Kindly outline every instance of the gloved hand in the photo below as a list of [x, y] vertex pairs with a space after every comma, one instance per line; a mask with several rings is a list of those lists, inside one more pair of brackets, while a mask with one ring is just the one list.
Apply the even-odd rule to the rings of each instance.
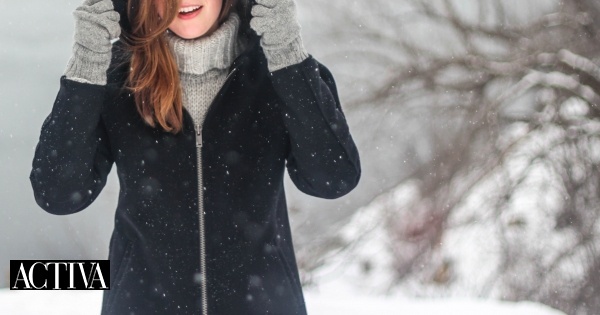
[[106, 71], [110, 65], [112, 44], [110, 40], [119, 37], [121, 29], [119, 23], [119, 15], [115, 10], [111, 0], [85, 0], [83, 4], [76, 9], [73, 14], [76, 20], [73, 50], [73, 54], [64, 73], [68, 79], [76, 81], [101, 85], [106, 85]]
[[296, 7], [294, 0], [256, 0], [256, 4], [252, 7], [251, 12], [253, 17], [250, 22], [251, 27], [261, 38], [260, 43], [265, 53], [268, 63], [268, 68], [272, 72], [288, 66], [299, 63], [306, 59], [308, 55], [303, 45], [300, 33], [301, 28], [297, 20]]

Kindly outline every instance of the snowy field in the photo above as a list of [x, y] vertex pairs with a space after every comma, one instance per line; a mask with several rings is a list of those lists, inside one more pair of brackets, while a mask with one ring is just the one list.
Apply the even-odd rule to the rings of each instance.
[[[511, 303], [494, 301], [453, 299], [449, 300], [409, 300], [401, 298], [393, 298], [365, 297], [319, 294], [315, 292], [305, 291], [306, 301], [309, 315], [328, 315], [333, 314], [356, 315], [448, 315], [455, 314], [468, 315], [472, 314], [501, 315], [564, 315], [563, 313], [549, 308], [545, 306], [532, 303]], [[102, 296], [101, 291], [10, 291], [6, 289], [0, 289], [0, 314], [13, 315], [55, 314], [66, 315], [99, 314]]]

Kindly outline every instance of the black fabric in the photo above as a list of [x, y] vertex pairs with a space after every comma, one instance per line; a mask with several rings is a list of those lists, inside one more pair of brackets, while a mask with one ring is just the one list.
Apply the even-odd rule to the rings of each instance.
[[[119, 22], [123, 30], [128, 31], [132, 28], [131, 27], [127, 14], [128, 0], [112, 0], [114, 8], [114, 10], [118, 12], [120, 15], [120, 20]], [[135, 5], [135, 2], [132, 4]]]
[[[286, 168], [295, 185], [303, 192], [316, 197], [332, 199], [348, 194], [358, 183], [361, 173], [359, 154], [350, 134], [339, 100], [332, 74], [312, 57], [300, 63], [269, 74], [265, 57], [259, 45], [251, 45], [233, 64], [234, 71], [208, 110], [203, 127], [202, 163], [204, 198], [199, 201], [195, 135], [191, 115], [185, 110], [183, 131], [176, 135], [145, 125], [137, 111], [132, 96], [123, 86], [128, 71], [127, 55], [121, 42], [116, 42], [106, 87], [61, 79], [59, 91], [51, 112], [43, 125], [33, 161], [30, 178], [37, 204], [49, 213], [64, 215], [81, 211], [91, 204], [105, 186], [107, 175], [115, 163], [120, 185], [120, 191], [109, 251], [112, 290], [104, 292], [101, 314], [202, 314], [200, 281], [207, 281], [209, 315], [306, 314], [289, 224], [283, 181]], [[204, 204], [207, 278], [198, 277], [200, 268], [199, 202]]]

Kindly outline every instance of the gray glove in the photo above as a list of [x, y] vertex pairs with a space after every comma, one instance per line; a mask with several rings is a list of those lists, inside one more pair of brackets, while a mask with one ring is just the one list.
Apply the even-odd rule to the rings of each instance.
[[120, 16], [114, 9], [112, 0], [85, 0], [83, 4], [76, 9], [73, 14], [76, 20], [73, 53], [64, 73], [67, 78], [75, 81], [100, 85], [105, 85], [107, 80], [106, 75], [106, 71], [110, 65], [112, 44], [110, 40], [119, 37], [121, 30], [119, 23]]
[[253, 17], [250, 22], [251, 27], [261, 38], [260, 43], [266, 56], [268, 63], [268, 68], [272, 72], [291, 65], [299, 63], [306, 59], [308, 55], [303, 45], [300, 33], [301, 28], [297, 20], [296, 13], [296, 8], [294, 0], [256, 0], [256, 4], [252, 7], [251, 12]]

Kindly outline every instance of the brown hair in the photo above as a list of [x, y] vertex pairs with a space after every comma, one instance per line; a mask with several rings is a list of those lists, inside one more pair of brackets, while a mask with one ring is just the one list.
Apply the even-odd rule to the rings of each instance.
[[[164, 130], [176, 134], [182, 130], [183, 120], [183, 102], [178, 70], [175, 59], [166, 39], [163, 35], [178, 13], [181, 0], [164, 0], [163, 19], [159, 17], [155, 0], [129, 0], [127, 13], [132, 29], [123, 36], [131, 53], [130, 69], [127, 81], [127, 86], [133, 93], [138, 112], [147, 124], [155, 128], [157, 124]], [[219, 19], [219, 24], [225, 21], [232, 9], [236, 6], [237, 0], [223, 0], [223, 4]]]

